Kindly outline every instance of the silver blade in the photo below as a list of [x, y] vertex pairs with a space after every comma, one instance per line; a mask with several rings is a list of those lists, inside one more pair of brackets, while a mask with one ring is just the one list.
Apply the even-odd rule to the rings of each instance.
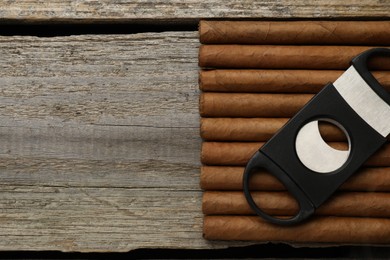
[[[326, 173], [334, 171], [340, 168], [347, 160], [349, 156], [351, 147], [349, 137], [348, 135], [349, 151], [338, 150], [333, 148], [326, 143], [322, 138], [318, 125], [318, 121], [316, 120], [308, 123], [301, 128], [297, 135], [295, 144], [296, 150], [297, 155], [300, 160], [306, 167], [315, 172], [322, 173]], [[337, 124], [339, 123], [330, 120], [326, 120]], [[346, 131], [340, 126], [341, 129], [346, 133]]]
[[353, 66], [350, 66], [333, 84], [339, 93], [355, 112], [374, 129], [383, 136], [386, 137], [390, 132], [390, 106], [376, 94], [370, 86], [363, 79]]

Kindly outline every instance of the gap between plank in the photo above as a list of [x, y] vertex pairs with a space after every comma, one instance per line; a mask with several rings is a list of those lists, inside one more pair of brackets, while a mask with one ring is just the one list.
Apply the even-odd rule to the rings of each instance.
[[[120, 19], [116, 20], [104, 19], [52, 19], [48, 20], [10, 19], [0, 19], [2, 25], [0, 28], [0, 36], [27, 36], [50, 37], [78, 35], [95, 34], [99, 35], [116, 34], [131, 34], [152, 32], [156, 33], [170, 31], [197, 31], [200, 19], [183, 18], [171, 19]], [[327, 17], [307, 18], [303, 17], [285, 18], [236, 18], [223, 17], [219, 18], [208, 18], [203, 20], [219, 20], [242, 21], [300, 21], [304, 20], [331, 21], [370, 21], [389, 20], [389, 17], [339, 17], [333, 18]]]
[[92, 34], [97, 35], [120, 34], [152, 33], [156, 33], [170, 31], [197, 31], [198, 27], [198, 24], [195, 20], [194, 22], [168, 22], [154, 23], [148, 22], [126, 23], [50, 23], [9, 23], [3, 24], [0, 28], [0, 36], [26, 36], [49, 37], [67, 36], [76, 35], [85, 35]]

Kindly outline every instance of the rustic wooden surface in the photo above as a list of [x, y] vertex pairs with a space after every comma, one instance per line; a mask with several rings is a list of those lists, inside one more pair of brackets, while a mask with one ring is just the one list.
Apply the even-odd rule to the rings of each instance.
[[[127, 251], [137, 248], [219, 248], [246, 244], [205, 241], [202, 237], [201, 191], [199, 187], [200, 147], [198, 105], [198, 34], [194, 32], [167, 32], [127, 35], [88, 35], [49, 38], [25, 37], [0, 37], [0, 250], [49, 250], [91, 252]], [[0, 3], [0, 23], [51, 23], [55, 22], [86, 23], [106, 22], [135, 24], [168, 22], [173, 23], [195, 23], [201, 18], [268, 18], [275, 19], [298, 18], [325, 18], [380, 19], [389, 17], [390, 2], [381, 0], [341, 1], [336, 0], [228, 1], [165, 1], [103, 0], [99, 1], [65, 0], [5, 0]]]
[[10, 20], [26, 22], [55, 21], [85, 22], [89, 23], [95, 21], [135, 21], [160, 19], [167, 20], [174, 20], [179, 23], [204, 18], [307, 18], [364, 17], [389, 17], [390, 2], [385, 0], [350, 0], [346, 1], [332, 0], [291, 0], [241, 1], [232, 0], [228, 1], [170, 0], [165, 1], [113, 0], [88, 1], [82, 0], [4, 0], [0, 5], [0, 16], [2, 20]]
[[230, 244], [206, 242], [202, 237], [201, 192], [199, 186], [199, 169], [200, 139], [199, 135], [197, 54], [199, 45], [196, 32], [167, 32], [152, 34], [59, 37], [49, 38], [23, 37], [0, 37], [0, 202], [0, 250], [119, 251], [126, 251], [136, 248], [205, 248], [224, 247]]

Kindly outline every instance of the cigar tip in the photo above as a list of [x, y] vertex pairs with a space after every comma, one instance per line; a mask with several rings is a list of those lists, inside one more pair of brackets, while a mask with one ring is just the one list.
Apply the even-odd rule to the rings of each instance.
[[204, 132], [206, 132], [204, 128], [204, 118], [201, 117], [200, 120], [200, 125], [199, 130], [200, 136], [203, 140], [207, 139], [204, 137], [206, 137], [206, 133]]
[[199, 89], [202, 90], [203, 90], [202, 82], [203, 80], [202, 79], [202, 75], [203, 73], [202, 72], [204, 71], [200, 70], [199, 69], [198, 76], [198, 81]]
[[205, 142], [203, 142], [201, 146], [200, 159], [200, 160], [202, 164], [207, 164], [205, 163], [204, 148]]
[[198, 25], [198, 27], [199, 39], [202, 44], [202, 37], [203, 39], [202, 35], [203, 31], [202, 29], [204, 25], [204, 21], [202, 20], [201, 19]]
[[199, 97], [199, 111], [201, 116], [205, 116], [204, 107], [204, 95], [202, 92]]
[[206, 203], [207, 205], [207, 200], [205, 198], [205, 193], [203, 193], [202, 200], [202, 213], [206, 215], [207, 215], [207, 207]]
[[204, 216], [203, 221], [203, 230], [202, 234], [203, 238], [208, 239], [209, 227], [210, 223], [209, 222], [208, 216]]
[[198, 27], [199, 37], [200, 43], [207, 43], [207, 33], [210, 29], [210, 27], [208, 23], [209, 22], [205, 20], [201, 20], [199, 23]]
[[198, 66], [202, 67], [201, 66], [201, 61], [202, 63], [201, 59], [202, 53], [203, 45], [201, 45], [199, 46], [198, 57]]

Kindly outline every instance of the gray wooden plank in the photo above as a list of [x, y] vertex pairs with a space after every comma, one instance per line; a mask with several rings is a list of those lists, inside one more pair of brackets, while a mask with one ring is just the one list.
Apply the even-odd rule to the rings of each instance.
[[29, 37], [0, 37], [0, 166], [0, 250], [52, 250], [89, 252], [106, 251], [126, 251], [137, 248], [205, 248], [226, 247], [230, 243], [214, 243], [203, 240], [202, 231], [201, 192], [199, 186], [200, 147], [198, 105], [198, 69], [197, 65], [198, 41], [196, 32], [167, 32], [127, 35], [81, 36], [45, 38]]
[[0, 16], [2, 20], [26, 22], [57, 21], [72, 22], [123, 21], [129, 21], [172, 20], [179, 22], [196, 20], [200, 18], [300, 18], [371, 17], [389, 17], [390, 2], [379, 0], [363, 0], [359, 1], [351, 0], [344, 1], [332, 0], [292, 0], [242, 1], [231, 0], [227, 1], [169, 0], [150, 1], [132, 0], [111, 1], [57, 0], [45, 1], [29, 0], [5, 0], [0, 5]]

